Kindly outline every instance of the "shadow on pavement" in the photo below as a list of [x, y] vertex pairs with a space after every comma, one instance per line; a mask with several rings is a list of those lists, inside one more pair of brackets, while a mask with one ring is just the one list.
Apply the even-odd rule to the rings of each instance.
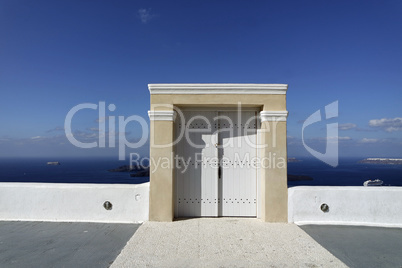
[[354, 226], [341, 226], [319, 225], [305, 225], [299, 227], [303, 230], [340, 260], [350, 267], [363, 267], [367, 268], [372, 267], [402, 267], [402, 228], [388, 228], [376, 227]]

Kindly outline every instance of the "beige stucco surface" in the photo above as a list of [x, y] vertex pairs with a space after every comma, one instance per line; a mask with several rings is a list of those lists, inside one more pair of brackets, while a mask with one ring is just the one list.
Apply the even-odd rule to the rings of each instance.
[[264, 143], [266, 146], [262, 151], [262, 158], [266, 160], [264, 164], [265, 168], [262, 168], [261, 203], [262, 207], [261, 218], [269, 222], [287, 222], [287, 155], [286, 132], [286, 122], [273, 122], [265, 121], [261, 125]]
[[[166, 111], [171, 110], [175, 107], [186, 107], [190, 106], [205, 107], [216, 107], [217, 109], [225, 107], [258, 107], [262, 110], [267, 111], [286, 111], [286, 95], [284, 94], [211, 94], [160, 94], [151, 96], [151, 110], [158, 111]], [[285, 164], [285, 168], [264, 168], [261, 172], [261, 200], [259, 200], [261, 209], [261, 217], [264, 221], [273, 222], [287, 222], [287, 169]], [[149, 215], [151, 221], [169, 221], [173, 220], [174, 210], [174, 174], [173, 169], [163, 169], [159, 168], [154, 170], [151, 162], [150, 187], [150, 210]], [[269, 145], [261, 151], [261, 158], [269, 157], [269, 153], [276, 154], [274, 158], [282, 158], [287, 159], [286, 136], [286, 122], [263, 122], [261, 127], [263, 130], [261, 140]], [[173, 131], [174, 123], [170, 121], [151, 121], [151, 144], [150, 157], [157, 163], [158, 159], [172, 157], [173, 147], [161, 148], [157, 148], [153, 145], [152, 140], [156, 144], [167, 144], [173, 140]]]
[[170, 145], [173, 140], [173, 121], [151, 121], [151, 144], [150, 153], [152, 160], [151, 159], [150, 180], [150, 201], [149, 218], [153, 221], [172, 221], [174, 213], [174, 206], [173, 204], [174, 200], [173, 191], [174, 193], [173, 176], [173, 163], [172, 159], [173, 149]]

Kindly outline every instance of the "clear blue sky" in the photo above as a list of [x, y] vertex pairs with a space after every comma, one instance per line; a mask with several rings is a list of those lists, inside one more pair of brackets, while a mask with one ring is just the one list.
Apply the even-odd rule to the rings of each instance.
[[[94, 103], [103, 102], [116, 104], [117, 110], [107, 115], [121, 116], [140, 115], [147, 119], [149, 104], [148, 83], [284, 83], [289, 84], [287, 103], [290, 114], [288, 120], [289, 156], [309, 155], [301, 144], [302, 122], [311, 114], [334, 101], [339, 100], [339, 117], [330, 121], [340, 123], [340, 156], [363, 156], [402, 157], [402, 1], [143, 1], [54, 1], [2, 0], [0, 7], [0, 156], [116, 156], [116, 150], [104, 148], [88, 149], [76, 149], [68, 143], [62, 130], [67, 112], [75, 105], [87, 102]], [[74, 119], [73, 130], [81, 141], [93, 140], [98, 116], [96, 111], [86, 110]], [[321, 122], [306, 132], [308, 142], [312, 147], [323, 148], [326, 122]], [[138, 138], [138, 124], [127, 125], [128, 138]], [[149, 154], [145, 145], [139, 152]]]

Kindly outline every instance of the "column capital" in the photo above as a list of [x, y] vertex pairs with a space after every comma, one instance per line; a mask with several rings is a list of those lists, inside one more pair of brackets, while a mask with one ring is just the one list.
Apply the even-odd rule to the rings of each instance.
[[261, 122], [268, 121], [287, 121], [288, 111], [262, 111], [261, 110], [260, 115]]
[[174, 111], [167, 111], [169, 110], [163, 111], [153, 111], [151, 110], [147, 112], [151, 121], [174, 121], [176, 117], [176, 112]]

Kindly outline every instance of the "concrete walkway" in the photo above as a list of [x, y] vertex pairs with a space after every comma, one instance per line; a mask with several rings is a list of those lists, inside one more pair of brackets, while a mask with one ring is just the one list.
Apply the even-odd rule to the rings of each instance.
[[225, 218], [200, 218], [196, 219], [181, 220], [169, 223], [147, 222], [140, 227], [114, 262], [111, 267], [347, 267], [341, 262], [297, 226], [293, 224], [277, 224], [265, 223], [255, 219]]

